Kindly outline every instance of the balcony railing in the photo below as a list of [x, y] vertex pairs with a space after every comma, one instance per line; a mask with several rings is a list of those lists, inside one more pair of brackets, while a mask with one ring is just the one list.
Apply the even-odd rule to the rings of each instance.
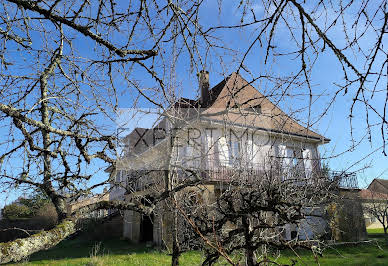
[[[275, 161], [269, 164], [258, 164], [236, 165], [232, 166], [228, 165], [219, 166], [209, 165], [205, 168], [199, 167], [189, 169], [189, 171], [185, 168], [176, 168], [176, 173], [178, 178], [183, 180], [187, 178], [194, 172], [201, 178], [205, 180], [219, 182], [241, 181], [246, 182], [256, 182], [263, 177], [268, 177], [271, 179], [277, 178], [282, 181], [285, 180], [298, 180], [297, 184], [313, 184], [317, 182], [325, 182], [329, 181], [334, 182], [336, 187], [347, 189], [354, 189], [358, 188], [357, 176], [353, 173], [334, 171], [327, 171], [321, 168], [318, 163], [314, 164], [311, 169], [307, 169], [298, 165], [293, 167], [285, 167], [280, 163]], [[126, 186], [130, 186], [132, 190], [141, 190], [153, 185], [152, 184], [166, 173], [162, 170], [155, 170], [149, 171], [129, 171], [125, 182], [121, 184], [122, 187]]]
[[[334, 171], [324, 171], [317, 165], [312, 168], [314, 169], [305, 169], [297, 166], [295, 167], [281, 167], [276, 163], [268, 165], [256, 165], [248, 167], [230, 166], [207, 167], [207, 169], [191, 169], [200, 174], [201, 178], [211, 181], [220, 181], [229, 182], [234, 180], [238, 180], [252, 182], [259, 179], [264, 176], [274, 178], [278, 178], [281, 180], [300, 180], [306, 183], [306, 182], [310, 184], [318, 181], [330, 181], [335, 182], [337, 187], [347, 189], [354, 189], [358, 188], [357, 176], [353, 173]], [[177, 175], [183, 178], [186, 175], [184, 170], [179, 170]]]
[[354, 173], [347, 172], [341, 171], [328, 171], [327, 173], [329, 180], [333, 181], [338, 182], [338, 186], [341, 188], [348, 189], [357, 189], [358, 187], [358, 182], [357, 175]]

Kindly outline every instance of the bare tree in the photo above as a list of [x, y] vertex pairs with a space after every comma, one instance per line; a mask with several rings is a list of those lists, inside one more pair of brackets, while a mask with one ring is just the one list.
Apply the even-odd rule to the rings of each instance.
[[[338, 180], [331, 180], [319, 172], [307, 178], [295, 169], [284, 168], [273, 162], [271, 169], [235, 168], [223, 173], [224, 180], [219, 184], [219, 189], [214, 198], [210, 200], [206, 194], [206, 186], [198, 186], [180, 197], [175, 203], [180, 215], [186, 222], [183, 226], [189, 226], [197, 234], [191, 238], [181, 240], [191, 243], [195, 241], [205, 250], [206, 257], [202, 265], [212, 265], [221, 257], [225, 258], [231, 265], [239, 265], [241, 258], [235, 255], [242, 252], [246, 265], [257, 265], [257, 261], [268, 262], [269, 251], [300, 247], [317, 252], [324, 243], [319, 239], [328, 234], [328, 226], [326, 220], [326, 206], [338, 197]], [[213, 170], [209, 175], [215, 175]]]
[[[372, 129], [379, 125], [382, 139], [381, 148], [385, 155], [387, 122], [386, 109], [388, 98], [385, 85], [387, 63], [383, 40], [387, 25], [386, 1], [382, 0], [376, 4], [369, 1], [322, 1], [312, 4], [289, 0], [242, 1], [233, 7], [241, 18], [240, 23], [231, 25], [224, 21], [215, 25], [203, 25], [200, 10], [205, 7], [203, 1], [143, 1], [124, 3], [113, 1], [45, 1], [5, 0], [0, 9], [0, 22], [1, 98], [0, 108], [2, 127], [6, 129], [1, 145], [1, 183], [8, 188], [22, 188], [37, 187], [47, 194], [55, 206], [61, 225], [49, 231], [15, 242], [0, 245], [0, 263], [19, 260], [39, 250], [51, 247], [75, 231], [77, 215], [101, 208], [132, 210], [148, 214], [154, 210], [157, 203], [167, 200], [173, 206], [176, 192], [200, 182], [198, 172], [189, 169], [188, 173], [196, 178], [183, 181], [170, 170], [176, 166], [171, 164], [172, 150], [166, 153], [165, 177], [162, 190], [154, 190], [150, 195], [154, 199], [147, 204], [139, 200], [116, 202], [102, 202], [86, 207], [74, 214], [67, 213], [66, 201], [90, 193], [95, 189], [113, 181], [117, 158], [114, 135], [111, 131], [120, 93], [118, 89], [121, 82], [136, 94], [131, 103], [135, 108], [140, 98], [165, 111], [178, 100], [174, 72], [181, 60], [190, 63], [190, 70], [196, 73], [204, 67], [213, 67], [224, 60], [218, 51], [234, 54], [220, 37], [223, 33], [234, 34], [235, 30], [249, 30], [256, 36], [234, 63], [239, 73], [244, 71], [252, 76], [252, 81], [268, 88], [266, 94], [278, 102], [301, 94], [308, 103], [300, 110], [303, 120], [296, 109], [292, 117], [303, 123], [308, 129], [315, 126], [342, 94], [352, 95], [353, 100], [349, 113], [350, 123], [358, 106], [362, 106], [367, 130], [365, 135], [372, 139]], [[319, 58], [328, 55], [334, 56], [342, 69], [344, 78], [328, 91], [316, 89], [313, 74], [315, 63]], [[265, 48], [264, 70], [259, 73], [249, 71], [245, 65], [257, 46]], [[298, 67], [287, 73], [277, 73], [268, 66], [270, 61], [284, 63], [281, 58], [299, 61]], [[331, 100], [321, 107], [318, 115], [313, 117], [314, 102], [326, 92]], [[341, 48], [331, 37], [330, 30], [340, 23], [343, 27], [339, 34], [345, 43]], [[110, 165], [113, 170], [109, 180], [98, 181], [94, 178], [96, 173]], [[284, 52], [276, 41], [278, 36], [285, 32], [290, 41]], [[145, 73], [153, 82], [151, 86], [135, 78], [138, 72]], [[239, 196], [243, 202], [245, 197], [262, 193], [248, 190]], [[374, 102], [373, 98], [382, 95], [384, 100], [382, 104]], [[356, 64], [351, 52], [356, 52], [361, 62]], [[362, 41], [366, 36], [374, 41], [365, 45]], [[224, 10], [223, 1], [219, 1], [219, 13]], [[356, 15], [349, 19], [347, 14], [354, 11]], [[255, 11], [255, 6], [262, 7], [262, 12]], [[169, 120], [177, 115], [168, 114]], [[262, 198], [263, 203], [270, 198]]]
[[[94, 180], [95, 174], [108, 167], [115, 167], [116, 149], [113, 129], [118, 104], [117, 77], [131, 89], [155, 103], [146, 93], [140, 90], [132, 76], [132, 71], [142, 71], [158, 84], [158, 92], [167, 95], [167, 86], [162, 73], [171, 67], [162, 53], [178, 41], [187, 51], [196, 52], [196, 33], [192, 34], [191, 29], [197, 27], [192, 17], [199, 11], [197, 3], [183, 3], [179, 5], [169, 2], [160, 7], [157, 2], [149, 3], [145, 1], [123, 3], [96, 1], [31, 1], [18, 0], [3, 2], [0, 10], [1, 62], [1, 101], [0, 106], [2, 127], [8, 129], [2, 142], [1, 166], [2, 172], [0, 182], [7, 188], [34, 188], [44, 191], [56, 207], [60, 224], [52, 230], [14, 242], [0, 244], [0, 263], [20, 260], [39, 250], [50, 248], [77, 230], [76, 223], [78, 215], [98, 209], [130, 209], [148, 214], [153, 207], [138, 203], [104, 201], [84, 208], [75, 213], [68, 213], [66, 202], [92, 193], [95, 188], [107, 185], [111, 180]], [[164, 97], [157, 105], [162, 106], [170, 99]], [[158, 200], [168, 197], [169, 193], [159, 194]], [[186, 8], [191, 14], [185, 13]]]

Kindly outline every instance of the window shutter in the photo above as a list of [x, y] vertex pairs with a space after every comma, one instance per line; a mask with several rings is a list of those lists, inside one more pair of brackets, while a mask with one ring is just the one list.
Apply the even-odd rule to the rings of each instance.
[[253, 138], [248, 138], [247, 141], [247, 158], [250, 166], [252, 167], [258, 164], [259, 162], [259, 148], [257, 144], [251, 139]]
[[292, 157], [292, 151], [291, 151], [284, 145], [279, 145], [278, 148], [278, 156], [281, 160], [282, 164], [283, 167], [287, 167], [290, 166]]
[[204, 157], [206, 161], [207, 167], [214, 167], [215, 160], [214, 155], [215, 151], [214, 142], [214, 138], [212, 135], [212, 134], [211, 130], [206, 130], [206, 147], [204, 153]]
[[257, 166], [258, 167], [259, 167], [260, 161], [261, 157], [260, 159], [260, 155], [261, 153], [259, 152], [260, 148], [259, 150], [259, 145], [253, 141], [252, 144], [252, 162], [258, 165]]
[[310, 177], [312, 173], [313, 169], [312, 162], [312, 158], [311, 156], [312, 154], [310, 149], [307, 149], [303, 150], [303, 157], [304, 165], [307, 178], [308, 177]]
[[255, 156], [254, 151], [253, 142], [251, 138], [249, 138], [247, 139], [246, 152], [246, 157], [250, 165], [251, 164], [254, 162], [254, 158]]
[[218, 142], [219, 146], [219, 152], [220, 164], [223, 165], [228, 165], [229, 163], [229, 151], [227, 142], [225, 137], [223, 136], [221, 137], [220, 137]]

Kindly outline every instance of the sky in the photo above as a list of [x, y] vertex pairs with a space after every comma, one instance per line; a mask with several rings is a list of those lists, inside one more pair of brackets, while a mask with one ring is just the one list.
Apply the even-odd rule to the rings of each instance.
[[[345, 152], [352, 146], [349, 120], [350, 108], [355, 92], [350, 90], [348, 94], [339, 94], [334, 104], [323, 117], [314, 124], [312, 129], [330, 139], [331, 143], [320, 146], [321, 155], [333, 170], [340, 170], [357, 171], [360, 188], [366, 187], [374, 178], [388, 178], [388, 159], [378, 148], [382, 145], [380, 128], [376, 127], [372, 128], [372, 135], [371, 142], [364, 138], [366, 131], [364, 113], [361, 105], [356, 106], [353, 126], [354, 130], [353, 134], [356, 141], [362, 139], [361, 143], [351, 151]], [[242, 29], [217, 31], [216, 35], [222, 43], [234, 51], [214, 48], [203, 67], [210, 72], [210, 83], [211, 87], [215, 85], [238, 68], [239, 60], [257, 36], [258, 30], [254, 25]], [[312, 86], [316, 94], [311, 112], [313, 118], [318, 118], [323, 109], [330, 102], [331, 96], [338, 88], [335, 84], [342, 84], [344, 76], [338, 60], [330, 50], [326, 48], [316, 60], [311, 74]], [[252, 50], [248, 55], [244, 63], [245, 67], [250, 73], [242, 71], [241, 75], [249, 81], [254, 77], [263, 74], [283, 75], [297, 71], [300, 66], [300, 59], [295, 59], [293, 55], [277, 57], [271, 56], [265, 64], [266, 51], [265, 47], [256, 42]], [[224, 0], [219, 14], [218, 1], [206, 0], [200, 14], [200, 18], [204, 26], [225, 24], [229, 25], [238, 24], [241, 18], [240, 11], [236, 6], [236, 1]], [[196, 76], [196, 69], [189, 64], [188, 55], [183, 53], [176, 62], [173, 78], [170, 85], [176, 87], [176, 95], [193, 99], [198, 97], [198, 84]], [[293, 97], [285, 98], [278, 105], [287, 113], [291, 113], [304, 107], [308, 104], [307, 87], [293, 87], [291, 91]], [[118, 75], [115, 81], [118, 91], [120, 108], [132, 108], [134, 100], [137, 96], [124, 79]], [[279, 52], [287, 52], [295, 48], [285, 24], [280, 22], [272, 43]], [[142, 87], [148, 87], [156, 86], [149, 73], [134, 69], [132, 74]], [[344, 48], [346, 43], [339, 22], [337, 26], [327, 32], [334, 44]], [[94, 57], [91, 48], [92, 43], [87, 38], [81, 37], [73, 42], [77, 49], [86, 56]], [[370, 103], [379, 108], [383, 107], [385, 93], [387, 89], [385, 76], [385, 87], [383, 80], [380, 94], [371, 99]], [[264, 94], [274, 92], [274, 83], [262, 81], [254, 83], [255, 87]], [[0, 195], [0, 208], [20, 196], [20, 191], [15, 191], [6, 195]], [[362, 48], [367, 48], [375, 41], [376, 37], [368, 31], [359, 42]], [[351, 53], [347, 54], [353, 63], [358, 67], [362, 62], [360, 52], [356, 49]], [[147, 128], [152, 125], [154, 117], [150, 117], [128, 127], [142, 126]], [[265, 11], [261, 5], [256, 4], [251, 7], [258, 18]], [[144, 99], [140, 99], [137, 107], [144, 108], [150, 108], [154, 107]], [[345, 20], [352, 20], [356, 9], [350, 9], [345, 15]], [[174, 53], [169, 51], [168, 45], [163, 52], [166, 59], [172, 59]], [[328, 19], [336, 17], [335, 9], [327, 7]], [[297, 114], [298, 118], [306, 122], [307, 114], [305, 110]], [[106, 178], [106, 173], [97, 173], [97, 181]], [[320, 18], [316, 21], [319, 26], [327, 22]], [[249, 11], [244, 20], [248, 21], [253, 18]], [[377, 62], [386, 60], [379, 55]], [[387, 36], [382, 43], [387, 46]], [[297, 22], [289, 20], [290, 26]], [[205, 57], [205, 51], [201, 51], [201, 56]], [[377, 118], [371, 115], [372, 122]], [[276, 95], [272, 100], [277, 101]]]

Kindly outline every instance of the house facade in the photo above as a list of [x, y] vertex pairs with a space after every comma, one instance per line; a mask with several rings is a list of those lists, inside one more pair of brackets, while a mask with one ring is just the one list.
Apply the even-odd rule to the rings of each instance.
[[[93, 195], [91, 196], [78, 199], [75, 201], [71, 201], [67, 203], [67, 211], [68, 213], [72, 213], [83, 207], [84, 207], [88, 205], [97, 203], [101, 201], [105, 201], [110, 200], [109, 192], [108, 194], [106, 189], [104, 192], [100, 194]], [[82, 216], [82, 218], [102, 218], [107, 216], [109, 211], [105, 210], [95, 210], [93, 211], [88, 213]]]
[[388, 224], [388, 188], [388, 180], [382, 179], [374, 179], [370, 184], [367, 189], [360, 190], [359, 195], [364, 210], [364, 214], [365, 224], [367, 229], [384, 229], [383, 222], [387, 228]]
[[388, 180], [384, 179], [378, 179], [376, 178], [372, 180], [372, 181], [369, 185], [367, 189], [368, 190], [371, 192], [378, 193], [387, 194], [388, 196]]
[[[223, 185], [234, 178], [234, 173], [239, 172], [238, 178], [248, 178], [277, 170], [282, 179], [298, 176], [304, 180], [312, 179], [314, 174], [322, 172], [318, 147], [330, 140], [302, 125], [290, 117], [238, 74], [234, 73], [209, 90], [209, 76], [207, 72], [200, 72], [199, 79], [201, 96], [199, 100], [180, 99], [162, 115], [161, 121], [152, 129], [136, 128], [123, 140], [128, 144], [122, 158], [117, 162], [115, 179], [112, 183], [110, 199], [138, 200], [136, 195], [141, 196], [146, 191], [163, 189], [163, 177], [167, 170], [175, 170], [179, 181], [181, 169], [191, 169], [190, 173], [196, 173], [196, 178], [202, 178], [203, 198], [212, 201], [222, 189]], [[151, 215], [144, 216], [132, 211], [125, 211], [123, 227], [124, 236], [134, 242], [151, 242], [160, 245], [168, 241], [168, 227], [169, 219], [161, 208]], [[285, 228], [285, 238], [290, 239], [296, 234], [303, 239], [311, 239], [316, 234], [323, 234], [327, 223], [322, 219], [312, 217], [304, 222], [303, 230], [289, 224]], [[139, 171], [147, 174], [138, 179], [134, 177]]]

